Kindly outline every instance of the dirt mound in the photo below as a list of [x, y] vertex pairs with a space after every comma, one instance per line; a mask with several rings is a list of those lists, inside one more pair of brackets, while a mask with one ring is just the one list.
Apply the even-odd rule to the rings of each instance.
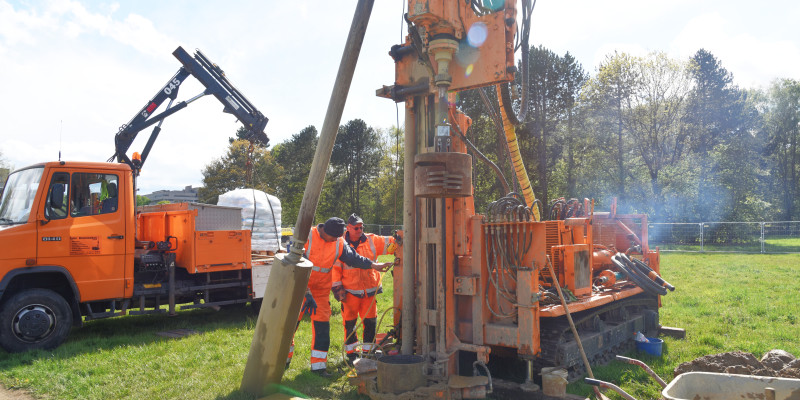
[[739, 351], [709, 355], [679, 365], [674, 371], [674, 376], [687, 372], [708, 372], [778, 377], [795, 378], [800, 378], [800, 359], [796, 359], [793, 355], [782, 350], [771, 350], [759, 360], [752, 354]]

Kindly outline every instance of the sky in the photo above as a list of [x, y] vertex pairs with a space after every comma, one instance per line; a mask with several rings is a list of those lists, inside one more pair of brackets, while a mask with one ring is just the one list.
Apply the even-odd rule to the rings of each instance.
[[[190, 52], [197, 48], [224, 70], [228, 78], [269, 120], [266, 131], [272, 145], [282, 142], [311, 124], [321, 130], [356, 2], [312, 0], [196, 0], [78, 1], [64, 0], [18, 1], [0, 0], [0, 154], [14, 168], [57, 159], [77, 161], [106, 161], [114, 152], [114, 136], [181, 67], [171, 53], [180, 45]], [[559, 54], [570, 53], [592, 74], [607, 55], [617, 51], [641, 56], [660, 50], [677, 59], [688, 59], [701, 47], [712, 53], [733, 76], [735, 84], [745, 88], [765, 88], [777, 78], [800, 79], [800, 32], [795, 28], [800, 16], [800, 2], [787, 1], [689, 0], [655, 1], [629, 0], [537, 0], [532, 19], [531, 45], [542, 45]], [[232, 115], [222, 113], [222, 105], [209, 95], [163, 121], [162, 131], [144, 167], [139, 183], [139, 194], [202, 185], [202, 167], [225, 155], [229, 139], [240, 125]], [[393, 101], [375, 97], [375, 90], [394, 81], [394, 65], [387, 51], [403, 41], [404, 0], [376, 0], [341, 122], [359, 117], [376, 130], [403, 124], [402, 111]], [[192, 77], [180, 87], [178, 102], [199, 94], [203, 87]], [[142, 150], [150, 129], [140, 132], [130, 151]]]

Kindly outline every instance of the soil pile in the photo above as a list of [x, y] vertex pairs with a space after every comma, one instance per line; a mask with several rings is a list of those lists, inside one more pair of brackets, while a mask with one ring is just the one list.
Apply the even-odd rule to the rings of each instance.
[[679, 365], [674, 371], [674, 377], [686, 372], [709, 372], [791, 378], [800, 379], [800, 360], [793, 355], [783, 350], [771, 350], [758, 359], [752, 354], [739, 351], [709, 355]]

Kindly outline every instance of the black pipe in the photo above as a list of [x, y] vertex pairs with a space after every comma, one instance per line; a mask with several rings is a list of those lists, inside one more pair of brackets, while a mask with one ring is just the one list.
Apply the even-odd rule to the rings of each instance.
[[648, 292], [661, 295], [662, 296], [667, 294], [667, 289], [662, 286], [657, 284], [645, 274], [639, 272], [635, 265], [627, 255], [623, 253], [618, 253], [617, 256], [631, 273], [635, 275], [638, 281], [639, 286], [644, 289], [649, 288]]
[[666, 288], [655, 282], [646, 274], [639, 271], [631, 259], [624, 253], [620, 253], [620, 257], [629, 269], [641, 279], [644, 285], [648, 286], [649, 288], [653, 289], [652, 292], [661, 295], [666, 295], [667, 293]]
[[389, 54], [393, 59], [396, 62], [400, 61], [403, 57], [416, 51], [412, 45], [402, 46], [404, 45], [393, 45], [390, 50]]
[[621, 253], [618, 253], [611, 258], [612, 263], [620, 269], [634, 283], [648, 293], [656, 295], [665, 295], [668, 291], [663, 287], [658, 285], [647, 277], [644, 277], [635, 271], [634, 267], [629, 267], [626, 262]]
[[655, 278], [654, 281], [659, 284], [665, 287], [671, 291], [675, 291], [675, 287], [666, 281], [652, 269], [643, 262], [637, 259], [631, 259], [636, 267], [646, 275], [654, 274]]

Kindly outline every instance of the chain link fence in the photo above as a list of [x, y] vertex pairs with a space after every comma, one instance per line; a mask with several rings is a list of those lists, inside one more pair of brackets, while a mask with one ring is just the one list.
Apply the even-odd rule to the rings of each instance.
[[648, 223], [648, 241], [651, 248], [659, 247], [661, 251], [731, 252], [754, 253], [800, 253], [800, 221], [781, 221], [777, 222], [713, 222], [691, 223]]

